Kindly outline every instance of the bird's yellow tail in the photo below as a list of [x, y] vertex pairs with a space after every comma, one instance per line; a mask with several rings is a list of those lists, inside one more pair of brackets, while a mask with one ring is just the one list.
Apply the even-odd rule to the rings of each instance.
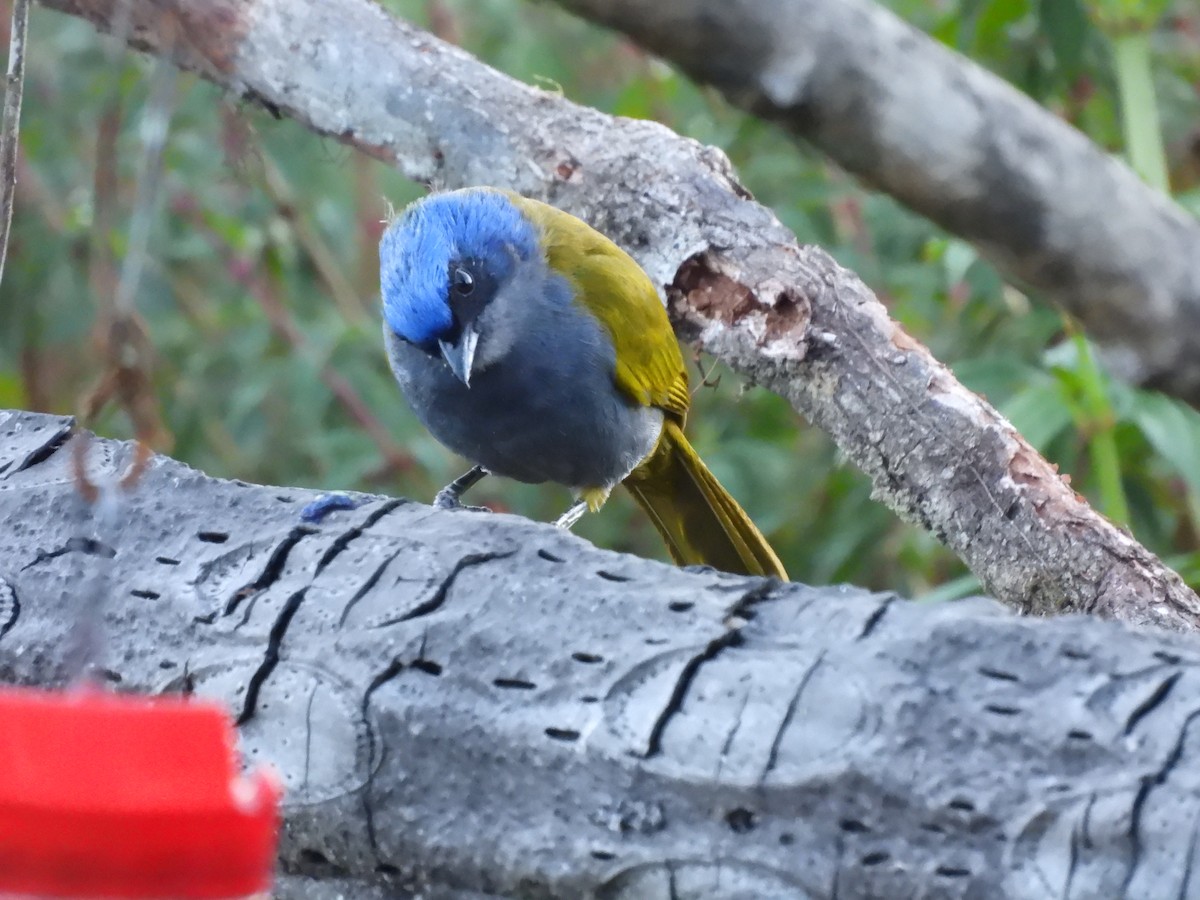
[[765, 538], [748, 516], [711, 473], [687, 440], [678, 424], [668, 418], [656, 449], [623, 482], [640, 506], [646, 511], [663, 538], [674, 561], [679, 565], [706, 564], [723, 571], [788, 579], [783, 566]]

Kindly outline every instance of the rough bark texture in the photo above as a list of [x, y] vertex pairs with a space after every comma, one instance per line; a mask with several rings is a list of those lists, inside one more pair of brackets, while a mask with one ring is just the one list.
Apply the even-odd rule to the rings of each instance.
[[[904, 517], [924, 525], [962, 556], [992, 594], [1036, 613], [1082, 610], [1180, 629], [1200, 626], [1200, 599], [1143, 547], [1094, 512], [1000, 416], [900, 329], [861, 281], [816, 247], [800, 247], [771, 211], [752, 201], [720, 151], [680, 137], [657, 123], [617, 119], [512, 80], [363, 0], [260, 0], [235, 7], [224, 0], [133, 2], [131, 42], [154, 52], [171, 52], [179, 64], [395, 164], [412, 178], [449, 187], [481, 183], [503, 185], [549, 200], [607, 232], [634, 254], [666, 294], [681, 333], [755, 381], [781, 394], [822, 429], [873, 479], [876, 496]], [[47, 0], [48, 4], [111, 28], [114, 0]], [[194, 20], [207, 28], [203, 40], [175, 40]]]
[[[1200, 811], [1200, 639], [1078, 616], [1046, 620], [1017, 617], [990, 600], [928, 607], [850, 588], [822, 588], [696, 572], [603, 551], [553, 527], [507, 516], [437, 510], [379, 496], [316, 525], [301, 524], [298, 512], [312, 492], [216, 480], [163, 457], [154, 458], [135, 492], [98, 527], [75, 489], [68, 419], [0, 411], [0, 681], [59, 684], [67, 635], [84, 602], [104, 597], [108, 678], [120, 690], [197, 693], [224, 700], [241, 719], [242, 752], [278, 767], [288, 788], [278, 898], [396, 897], [622, 898], [1001, 898], [1192, 897]], [[86, 464], [93, 480], [112, 483], [133, 461], [132, 445], [94, 440]]]
[[1200, 223], [1078, 132], [1007, 83], [866, 0], [558, 0], [563, 7], [624, 32], [698, 80], [718, 87], [733, 103], [780, 124], [868, 182], [972, 243], [1009, 278], [1046, 293], [1075, 315], [1104, 348], [1108, 362], [1128, 378], [1153, 385], [1200, 406]]

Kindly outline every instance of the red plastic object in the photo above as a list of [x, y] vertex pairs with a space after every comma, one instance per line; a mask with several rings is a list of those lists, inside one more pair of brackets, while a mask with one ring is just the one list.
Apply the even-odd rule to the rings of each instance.
[[0, 896], [144, 898], [234, 898], [270, 891], [278, 827], [279, 781], [268, 772], [240, 775], [232, 725], [223, 708], [205, 701], [115, 695], [92, 689], [59, 694], [23, 689], [0, 689]]

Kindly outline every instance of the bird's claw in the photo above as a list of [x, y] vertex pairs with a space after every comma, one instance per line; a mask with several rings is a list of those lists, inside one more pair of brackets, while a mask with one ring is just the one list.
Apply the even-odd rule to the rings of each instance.
[[436, 494], [432, 504], [434, 508], [442, 510], [458, 509], [462, 506], [461, 502], [457, 494], [445, 487]]
[[474, 466], [473, 468], [439, 491], [435, 496], [433, 503], [434, 508], [442, 510], [463, 509], [470, 511], [476, 511], [491, 512], [485, 507], [464, 506], [461, 502], [462, 494], [486, 475], [486, 470], [479, 466]]
[[566, 510], [554, 523], [556, 526], [565, 530], [570, 530], [581, 518], [588, 508], [586, 501], [579, 500]]
[[444, 510], [462, 510], [474, 512], [493, 512], [489, 507], [464, 505], [457, 494], [447, 489], [442, 489], [435, 497], [432, 505], [435, 509]]

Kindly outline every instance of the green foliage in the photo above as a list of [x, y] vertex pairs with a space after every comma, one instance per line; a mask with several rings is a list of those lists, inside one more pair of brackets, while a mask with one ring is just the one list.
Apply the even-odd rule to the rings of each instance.
[[[382, 165], [185, 77], [167, 148], [163, 203], [137, 304], [154, 350], [154, 387], [178, 457], [215, 474], [263, 482], [396, 492], [426, 500], [465, 467], [435, 444], [406, 411], [387, 369], [377, 325], [377, 240], [388, 201], [399, 207], [420, 192]], [[819, 243], [868, 281], [898, 320], [991, 401], [1092, 500], [1200, 585], [1200, 414], [1169, 398], [1112, 382], [1058, 314], [1007, 286], [973, 248], [851, 179], [774, 129], [736, 111], [621, 39], [572, 18], [552, 6], [503, 0], [392, 0], [390, 9], [436, 29], [515, 77], [559, 88], [570, 98], [620, 115], [658, 119], [684, 134], [725, 148], [751, 190], [806, 242]], [[96, 136], [106, 105], [117, 99], [122, 115], [115, 168], [119, 205], [109, 246], [123, 253], [138, 159], [138, 129], [151, 65], [139, 57], [111, 56], [89, 26], [35, 7], [22, 140], [24, 156], [13, 243], [0, 303], [0, 403], [72, 413], [103, 370], [97, 335], [98, 307], [89, 277]], [[693, 372], [697, 395], [690, 431], [704, 459], [773, 539], [794, 578], [815, 582], [848, 581], [947, 599], [978, 588], [953, 554], [870, 499], [870, 486], [821, 433], [800, 422], [787, 405], [704, 358]], [[1114, 151], [1123, 149], [1122, 121], [1111, 48], [1084, 0], [892, 0], [897, 12], [1010, 81]], [[1195, 91], [1200, 59], [1177, 34], [1200, 27], [1196, 12], [1179, 1], [1160, 20], [1147, 45], [1168, 159], [1200, 116]], [[601, 515], [586, 517], [579, 530], [599, 544], [665, 558], [653, 530], [620, 492]], [[566, 491], [488, 480], [474, 490], [472, 499], [547, 520], [567, 507]], [[1179, 201], [1198, 212], [1200, 196], [1180, 156], [1175, 187]], [[93, 425], [106, 434], [129, 435], [130, 424], [111, 408]]]

